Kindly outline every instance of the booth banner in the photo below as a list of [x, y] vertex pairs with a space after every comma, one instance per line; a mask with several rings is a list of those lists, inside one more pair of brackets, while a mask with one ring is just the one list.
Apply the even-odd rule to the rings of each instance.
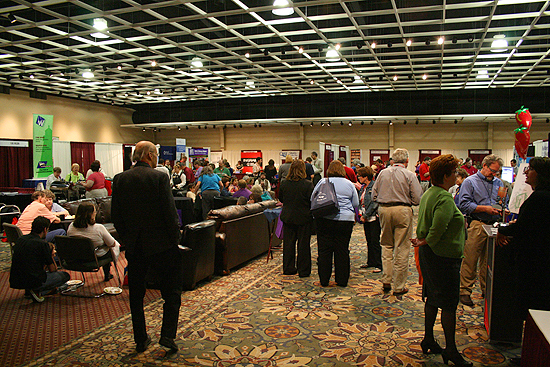
[[[178, 138], [176, 138], [176, 154], [174, 159], [176, 159], [181, 162], [183, 156], [186, 155], [186, 139]], [[191, 164], [190, 159], [188, 159], [187, 164], [189, 165]]]
[[285, 162], [285, 160], [288, 155], [290, 155], [291, 156], [293, 160], [300, 159], [301, 157], [301, 151], [299, 150], [291, 150], [287, 151], [280, 151], [279, 154], [279, 158], [280, 164], [286, 163]]
[[210, 151], [210, 147], [189, 147], [188, 150], [188, 161], [192, 162], [197, 159], [209, 160]]
[[243, 169], [241, 171], [245, 173], [250, 173], [254, 172], [252, 167], [256, 162], [256, 158], [258, 157], [262, 157], [262, 152], [259, 150], [242, 150], [241, 153], [241, 161], [243, 165]]
[[218, 162], [223, 159], [223, 152], [221, 151], [215, 151], [217, 152], [211, 151], [210, 153], [211, 163], [213, 163], [217, 166], [216, 167], [218, 166]]
[[174, 162], [176, 155], [176, 147], [172, 146], [161, 146], [159, 152], [160, 150], [160, 158], [164, 159], [165, 161], [169, 161], [172, 166], [176, 162]]
[[33, 170], [34, 178], [39, 178], [46, 177], [53, 173], [53, 152], [52, 148], [53, 144], [52, 140], [53, 120], [53, 115], [45, 115], [33, 114]]
[[[524, 201], [530, 196], [533, 191], [531, 186], [525, 182], [526, 176], [523, 174], [517, 174], [516, 178], [510, 199], [509, 204], [509, 208], [510, 212], [515, 214], [519, 213], [519, 210]], [[523, 172], [525, 168], [530, 164], [526, 162], [520, 164], [518, 172]]]
[[323, 158], [324, 170], [323, 172], [327, 171], [329, 165], [334, 159], [334, 153], [332, 149], [332, 145], [330, 144], [325, 144], [325, 150], [323, 154]]

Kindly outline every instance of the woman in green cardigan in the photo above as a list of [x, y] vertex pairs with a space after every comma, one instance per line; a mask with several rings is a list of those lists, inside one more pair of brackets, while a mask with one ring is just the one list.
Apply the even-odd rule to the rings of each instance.
[[[460, 274], [460, 268], [463, 255], [465, 236], [465, 230], [464, 217], [455, 204], [452, 196], [447, 190], [455, 184], [458, 161], [452, 154], [435, 157], [430, 164], [430, 175], [433, 186], [423, 194], [420, 204], [417, 231], [417, 239], [412, 239], [413, 246], [419, 247], [419, 260], [423, 278], [422, 296], [425, 301], [425, 336], [421, 343], [421, 347], [424, 353], [441, 353], [446, 365], [450, 359], [456, 366], [472, 366], [472, 362], [466, 362], [457, 349], [455, 341], [456, 321], [456, 311], [459, 300]], [[433, 329], [439, 308], [441, 311], [441, 320], [446, 342], [446, 347], [444, 351], [435, 340]]]

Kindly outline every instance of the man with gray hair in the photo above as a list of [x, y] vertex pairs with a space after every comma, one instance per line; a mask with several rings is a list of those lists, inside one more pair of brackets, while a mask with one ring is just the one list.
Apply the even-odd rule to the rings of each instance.
[[461, 186], [458, 201], [458, 208], [466, 217], [469, 223], [464, 250], [464, 256], [461, 267], [460, 302], [469, 306], [474, 306], [471, 296], [473, 286], [476, 280], [478, 271], [477, 266], [479, 260], [479, 275], [481, 289], [483, 296], [485, 292], [487, 269], [487, 248], [488, 236], [482, 226], [486, 224], [492, 224], [499, 221], [501, 210], [495, 207], [499, 199], [498, 194], [499, 187], [504, 186], [503, 182], [495, 176], [503, 165], [503, 160], [494, 154], [489, 154], [482, 161], [483, 169], [466, 178]]
[[392, 156], [394, 164], [381, 171], [377, 177], [372, 190], [372, 199], [379, 203], [378, 213], [380, 217], [381, 231], [382, 261], [383, 270], [382, 281], [384, 291], [390, 291], [393, 282], [394, 295], [401, 295], [408, 292], [406, 285], [410, 247], [410, 240], [413, 223], [413, 205], [419, 205], [422, 193], [422, 189], [415, 174], [407, 169], [409, 154], [406, 149], [396, 149]]
[[315, 186], [321, 179], [323, 175], [323, 162], [322, 160], [318, 158], [318, 156], [317, 152], [313, 151], [311, 154], [313, 170], [314, 170], [313, 185]]

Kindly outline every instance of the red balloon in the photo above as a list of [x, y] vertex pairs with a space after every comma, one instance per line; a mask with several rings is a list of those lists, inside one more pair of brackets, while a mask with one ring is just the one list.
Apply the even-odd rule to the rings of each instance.
[[521, 158], [526, 159], [528, 147], [530, 142], [530, 134], [528, 130], [524, 130], [516, 133], [515, 138], [515, 147], [518, 154]]
[[522, 105], [522, 108], [517, 111], [516, 110], [516, 115], [515, 115], [517, 123], [521, 126], [519, 127], [524, 127], [528, 130], [530, 129], [532, 122], [532, 118], [528, 108], [524, 108]]

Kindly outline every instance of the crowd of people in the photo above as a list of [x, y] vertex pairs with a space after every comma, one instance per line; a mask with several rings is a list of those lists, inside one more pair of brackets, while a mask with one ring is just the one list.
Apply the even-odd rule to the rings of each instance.
[[[324, 175], [323, 163], [315, 151], [304, 160], [287, 156], [278, 170], [271, 159], [265, 167], [261, 157], [256, 158], [249, 175], [235, 176], [244, 166], [238, 161], [235, 170], [223, 159], [214, 164], [204, 160], [195, 160], [191, 169], [184, 154], [173, 166], [159, 159], [153, 143], [140, 141], [134, 152], [135, 167], [115, 176], [113, 183], [112, 219], [126, 249], [134, 337], [138, 351], [144, 351], [152, 341], [147, 334], [143, 312], [144, 282], [148, 274], [159, 278], [165, 302], [160, 344], [176, 352], [178, 348], [174, 341], [181, 290], [173, 274], [181, 274], [181, 255], [178, 250], [180, 232], [173, 197], [182, 195], [200, 199], [201, 219], [206, 219], [217, 196], [233, 197], [239, 205], [277, 198], [283, 207], [279, 218], [283, 223], [283, 275], [309, 277], [312, 270], [310, 239], [313, 232], [317, 234], [318, 258], [318, 276], [322, 287], [328, 287], [334, 270], [335, 285], [342, 287], [348, 286], [351, 266], [349, 245], [355, 222], [363, 226], [366, 242], [367, 262], [359, 266], [380, 274], [381, 290], [399, 296], [406, 294], [410, 252], [412, 247], [417, 248], [425, 316], [425, 335], [421, 345], [423, 352], [441, 354], [446, 364], [449, 360], [460, 366], [470, 366], [456, 348], [456, 310], [459, 303], [474, 307], [471, 295], [478, 278], [483, 297], [486, 284], [488, 236], [482, 225], [499, 223], [506, 214], [512, 185], [501, 179], [503, 160], [490, 153], [475, 167], [469, 157], [463, 161], [449, 154], [425, 158], [417, 163], [416, 172], [409, 170], [409, 152], [405, 149], [396, 149], [387, 163], [379, 159], [370, 167], [355, 159], [349, 168], [342, 157], [330, 162]], [[98, 257], [107, 256], [110, 247], [120, 246], [100, 224], [95, 223], [96, 207], [87, 203], [81, 204], [67, 234], [63, 229], [49, 230], [50, 225], [59, 222], [63, 208], [55, 208], [55, 196], [49, 189], [54, 182], [63, 181], [58, 167], [48, 179], [47, 189], [33, 193], [33, 202], [23, 211], [17, 225], [25, 235], [15, 244], [12, 287], [24, 288], [35, 301], [44, 300], [41, 296], [69, 279], [67, 274], [57, 270], [52, 254], [55, 235], [84, 236], [92, 239]], [[550, 244], [550, 208], [550, 158], [534, 157], [524, 172], [527, 184], [535, 191], [522, 205], [517, 220], [499, 229], [498, 245], [514, 247], [516, 260], [511, 266], [517, 267], [517, 308], [525, 318], [527, 308], [550, 309]], [[95, 160], [85, 178], [75, 163], [64, 181], [85, 187], [86, 197], [107, 196], [99, 162]], [[334, 211], [315, 217], [311, 213], [312, 202], [325, 190], [333, 190]], [[446, 348], [441, 348], [434, 335], [434, 326], [440, 308]], [[413, 236], [414, 206], [419, 206], [416, 236]], [[22, 257], [33, 257], [33, 269], [22, 265]], [[106, 282], [112, 278], [107, 264], [103, 269]], [[517, 176], [517, 161], [511, 162]], [[49, 272], [37, 269], [46, 266]], [[20, 277], [25, 272], [33, 276]]]

